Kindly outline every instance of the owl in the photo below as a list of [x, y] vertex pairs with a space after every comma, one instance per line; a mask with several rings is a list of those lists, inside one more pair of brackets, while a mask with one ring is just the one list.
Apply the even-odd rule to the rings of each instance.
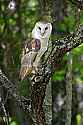
[[20, 77], [22, 81], [26, 76], [33, 74], [31, 73], [35, 71], [36, 71], [38, 66], [40, 63], [41, 58], [47, 50], [48, 46], [49, 37], [50, 37], [52, 29], [52, 27], [51, 23], [45, 22], [39, 21], [41, 22], [37, 22], [35, 25], [35, 26], [32, 31], [32, 39], [28, 41], [24, 48], [23, 47], [21, 62]]

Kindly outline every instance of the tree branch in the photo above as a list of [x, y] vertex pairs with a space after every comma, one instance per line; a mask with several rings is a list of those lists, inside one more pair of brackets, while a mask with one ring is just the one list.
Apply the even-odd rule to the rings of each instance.
[[68, 36], [63, 38], [63, 39], [55, 41], [54, 43], [53, 41], [53, 48], [51, 56], [48, 58], [51, 58], [52, 62], [51, 61], [52, 67], [52, 72], [54, 72], [54, 66], [56, 70], [58, 64], [60, 64], [62, 57], [63, 59], [64, 54], [65, 54], [73, 49], [77, 47], [83, 43], [83, 26], [80, 26], [79, 29], [78, 28], [76, 32], [71, 34]]
[[[2, 73], [1, 68], [0, 70], [0, 87], [5, 87], [9, 93], [10, 95], [11, 96], [15, 98], [16, 102], [18, 102], [20, 106], [21, 106], [25, 109], [23, 102], [24, 104], [26, 100], [27, 104], [28, 104], [30, 103], [30, 99], [27, 98], [23, 96], [21, 96], [18, 88], [5, 76], [6, 75]], [[7, 98], [6, 101], [4, 101], [6, 104]], [[28, 105], [27, 105], [27, 109], [28, 109]]]

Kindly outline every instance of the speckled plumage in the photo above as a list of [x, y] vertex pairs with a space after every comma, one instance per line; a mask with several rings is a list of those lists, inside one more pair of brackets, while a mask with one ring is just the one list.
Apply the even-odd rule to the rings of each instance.
[[37, 67], [39, 64], [41, 58], [47, 49], [48, 45], [49, 38], [51, 34], [52, 28], [52, 27], [51, 23], [43, 22], [37, 22], [33, 30], [32, 31], [32, 38], [29, 43], [29, 41], [28, 41], [24, 48], [22, 53], [21, 64], [20, 74], [21, 80], [22, 80], [27, 76], [31, 74], [34, 69], [36, 72]]

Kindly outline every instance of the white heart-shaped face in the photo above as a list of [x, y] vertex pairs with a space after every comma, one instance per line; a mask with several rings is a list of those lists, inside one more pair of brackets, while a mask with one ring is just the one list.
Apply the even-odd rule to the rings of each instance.
[[42, 39], [47, 38], [48, 40], [50, 36], [52, 31], [52, 27], [51, 23], [41, 22], [37, 22], [32, 32], [32, 37], [38, 39]]

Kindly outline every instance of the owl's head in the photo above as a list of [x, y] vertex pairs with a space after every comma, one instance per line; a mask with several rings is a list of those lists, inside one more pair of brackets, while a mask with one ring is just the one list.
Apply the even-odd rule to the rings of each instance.
[[50, 36], [52, 31], [52, 27], [51, 23], [43, 22], [37, 22], [35, 25], [34, 29], [32, 31], [32, 37], [38, 39], [46, 39], [44, 38], [49, 39]]

